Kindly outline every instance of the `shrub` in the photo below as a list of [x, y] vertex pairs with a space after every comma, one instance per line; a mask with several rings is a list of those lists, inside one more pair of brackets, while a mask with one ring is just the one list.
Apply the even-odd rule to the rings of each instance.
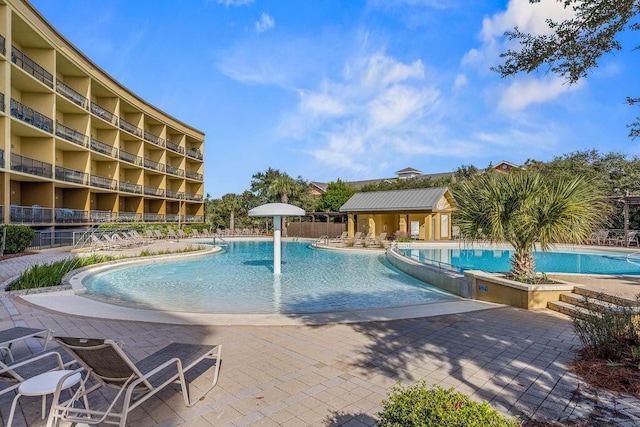
[[383, 409], [378, 414], [378, 426], [383, 427], [418, 427], [435, 426], [458, 427], [516, 427], [520, 425], [518, 418], [509, 418], [500, 414], [485, 401], [481, 404], [473, 401], [463, 394], [450, 389], [444, 389], [438, 386], [427, 389], [425, 382], [421, 381], [412, 386], [404, 387], [397, 384], [391, 391], [388, 398], [383, 403]]
[[635, 306], [609, 303], [595, 303], [585, 297], [583, 303], [584, 307], [588, 310], [573, 319], [574, 328], [578, 337], [584, 346], [583, 351], [586, 355], [602, 359], [620, 360], [628, 349], [640, 345], [640, 316], [638, 310], [640, 303], [638, 298]]
[[13, 254], [22, 252], [32, 244], [35, 234], [34, 230], [27, 226], [21, 225], [8, 225], [4, 226], [0, 226], [0, 234], [3, 228], [6, 229], [6, 233], [4, 253], [9, 254]]

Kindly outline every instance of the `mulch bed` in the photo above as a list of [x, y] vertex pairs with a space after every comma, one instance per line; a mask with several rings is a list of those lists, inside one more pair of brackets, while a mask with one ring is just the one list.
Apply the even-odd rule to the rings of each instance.
[[635, 397], [640, 398], [640, 362], [633, 362], [630, 347], [619, 361], [615, 362], [599, 359], [582, 357], [571, 364], [571, 369], [578, 374], [590, 385], [596, 388], [633, 395]]
[[36, 252], [19, 252], [21, 253], [10, 254], [6, 254], [2, 256], [0, 256], [0, 262], [4, 260], [9, 259], [20, 257], [22, 256], [34, 254]]

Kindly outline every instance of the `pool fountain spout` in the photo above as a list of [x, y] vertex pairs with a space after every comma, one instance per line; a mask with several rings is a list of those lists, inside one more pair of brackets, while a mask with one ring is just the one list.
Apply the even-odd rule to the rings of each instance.
[[252, 209], [247, 213], [251, 217], [273, 217], [274, 236], [273, 265], [273, 272], [277, 275], [281, 273], [281, 216], [304, 216], [306, 212], [302, 209], [293, 205], [281, 203], [269, 203]]

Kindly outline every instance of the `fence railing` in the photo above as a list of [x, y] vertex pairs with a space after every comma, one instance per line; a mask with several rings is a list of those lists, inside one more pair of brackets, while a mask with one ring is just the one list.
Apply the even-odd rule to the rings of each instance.
[[193, 149], [187, 149], [186, 154], [188, 155], [187, 156], [201, 160], [203, 159], [203, 155], [201, 151], [199, 149], [195, 149], [191, 148]]
[[94, 175], [90, 175], [90, 184], [91, 186], [103, 188], [113, 190], [117, 190], [117, 180], [106, 177]]
[[117, 148], [93, 138], [91, 137], [90, 146], [93, 151], [101, 153], [109, 156], [114, 158], [118, 158], [118, 150]]
[[157, 187], [148, 186], [144, 186], [144, 194], [147, 195], [163, 197], [165, 194], [165, 190]]
[[201, 181], [203, 180], [203, 176], [202, 174], [190, 171], [186, 171], [185, 174], [187, 178], [193, 179]]
[[12, 46], [11, 61], [26, 72], [52, 89], [53, 89], [53, 75], [47, 71], [20, 50], [14, 46]]
[[168, 140], [166, 142], [166, 148], [175, 152], [183, 154], [184, 152], [184, 148]]
[[121, 160], [134, 164], [138, 166], [142, 166], [143, 164], [143, 158], [134, 154], [128, 152], [121, 149], [120, 149], [118, 154], [118, 158]]
[[53, 209], [42, 207], [38, 205], [26, 206], [10, 205], [10, 222], [14, 224], [32, 224], [53, 223]]
[[24, 122], [32, 125], [47, 132], [52, 133], [53, 129], [53, 121], [52, 119], [12, 98], [11, 98], [10, 102], [11, 116], [16, 118]]
[[62, 181], [80, 184], [89, 185], [89, 174], [84, 172], [60, 166], [55, 166], [55, 178]]
[[78, 92], [76, 91], [59, 79], [56, 79], [56, 91], [71, 101], [83, 108], [87, 109], [89, 105], [88, 99]]
[[118, 126], [118, 122], [117, 117], [112, 113], [98, 104], [91, 102], [91, 112], [95, 115], [109, 122], [115, 126]]
[[165, 165], [161, 163], [144, 158], [144, 166], [148, 168], [156, 170], [161, 172], [165, 172]]
[[85, 147], [89, 147], [89, 138], [88, 136], [57, 121], [56, 120], [56, 125], [55, 134], [61, 138], [81, 146]]
[[149, 132], [145, 131], [144, 132], [144, 139], [147, 141], [159, 146], [164, 147], [165, 145], [165, 140]]
[[14, 171], [27, 173], [33, 175], [40, 176], [48, 178], [52, 178], [53, 174], [53, 165], [51, 164], [14, 153], [11, 153], [10, 169]]
[[122, 118], [119, 118], [119, 127], [124, 130], [133, 134], [139, 137], [143, 136], [142, 130], [138, 127]]
[[134, 184], [126, 182], [119, 182], [119, 190], [122, 191], [138, 194], [142, 194], [143, 190], [142, 189], [142, 185]]

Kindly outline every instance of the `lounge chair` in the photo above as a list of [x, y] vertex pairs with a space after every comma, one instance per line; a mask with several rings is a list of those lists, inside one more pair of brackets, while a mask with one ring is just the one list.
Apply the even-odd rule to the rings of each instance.
[[[129, 413], [155, 394], [176, 381], [181, 385], [185, 405], [191, 407], [216, 385], [221, 362], [221, 345], [209, 345], [173, 343], [137, 362], [132, 361], [122, 349], [122, 344], [111, 340], [62, 337], [55, 337], [56, 341], [72, 355], [87, 372], [78, 390], [72, 398], [66, 401], [60, 401], [60, 387], [56, 390], [47, 426], [56, 426], [61, 421], [76, 423], [96, 424], [104, 422], [124, 427]], [[215, 360], [215, 365], [207, 370], [213, 369], [213, 379], [197, 397], [189, 396], [189, 389], [184, 374], [205, 359]], [[103, 386], [118, 390], [116, 394], [105, 410], [75, 407], [77, 402]], [[116, 404], [122, 395], [123, 400], [121, 409], [116, 412]]]
[[176, 235], [175, 231], [171, 229], [169, 229], [167, 235], [167, 239], [173, 239], [178, 240], [178, 235]]
[[183, 238], [183, 239], [187, 237], [184, 231], [185, 230], [179, 229], [177, 230], [177, 234], [179, 238]]
[[345, 231], [341, 233], [342, 234], [336, 237], [336, 238], [331, 240], [332, 242], [341, 243], [345, 242], [345, 241], [348, 237], [348, 233], [349, 232]]
[[383, 232], [379, 234], [379, 236], [374, 239], [374, 243], [379, 245], [386, 241], [387, 239], [387, 233], [385, 232]]
[[199, 232], [202, 234], [202, 237], [212, 237], [208, 230], [207, 229], [203, 229]]
[[193, 228], [195, 229], [192, 229], [192, 233], [194, 238], [198, 238], [203, 237], [205, 236], [201, 236], [197, 229]]
[[154, 230], [154, 234], [156, 239], [164, 239], [165, 237], [160, 230]]
[[2, 357], [0, 360], [7, 358], [13, 362], [13, 357], [11, 350], [13, 344], [30, 338], [38, 338], [43, 339], [43, 350], [46, 350], [48, 343], [51, 338], [51, 332], [47, 329], [21, 327], [19, 326], [0, 331], [0, 354]]

